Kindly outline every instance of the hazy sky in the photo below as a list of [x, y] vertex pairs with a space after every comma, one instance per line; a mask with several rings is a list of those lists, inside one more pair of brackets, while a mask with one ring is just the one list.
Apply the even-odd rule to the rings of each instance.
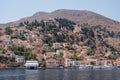
[[120, 22], [120, 0], [0, 0], [0, 23], [5, 23], [18, 20], [21, 18], [25, 17], [30, 16], [39, 11], [51, 12], [58, 9], [68, 9], [85, 10], [89, 10], [95, 12], [96, 12], [112, 19], [116, 20]]

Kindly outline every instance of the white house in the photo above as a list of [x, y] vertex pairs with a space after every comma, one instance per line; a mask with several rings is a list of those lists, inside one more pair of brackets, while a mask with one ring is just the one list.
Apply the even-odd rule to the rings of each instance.
[[85, 65], [87, 64], [83, 61], [73, 61], [73, 66], [76, 66]]
[[57, 50], [56, 53], [57, 54], [59, 55], [64, 53], [64, 50]]
[[11, 40], [11, 36], [6, 37], [8, 38], [3, 39], [3, 43], [6, 47], [7, 46], [9, 45]]
[[53, 48], [59, 48], [63, 46], [59, 43], [53, 43], [52, 49]]
[[65, 59], [65, 67], [75, 66], [74, 65], [74, 64], [72, 60], [70, 59]]
[[9, 39], [5, 39], [4, 41], [3, 39], [3, 43], [6, 47], [7, 46], [10, 44], [10, 40]]
[[24, 62], [25, 61], [25, 57], [23, 56], [16, 56], [15, 59], [16, 62]]

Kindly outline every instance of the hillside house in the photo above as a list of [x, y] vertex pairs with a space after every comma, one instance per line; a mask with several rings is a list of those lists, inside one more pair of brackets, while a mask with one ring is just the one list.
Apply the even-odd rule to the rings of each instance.
[[40, 32], [41, 31], [43, 30], [42, 26], [38, 26], [37, 28]]
[[56, 58], [56, 64], [59, 66], [57, 67], [64, 66], [64, 58]]
[[70, 59], [67, 59], [66, 57], [65, 62], [65, 67], [69, 67], [74, 66], [74, 62]]
[[68, 51], [72, 54], [75, 54], [75, 50], [70, 50]]
[[77, 44], [73, 44], [72, 47], [76, 49], [78, 48], [78, 45]]
[[120, 68], [120, 56], [116, 61], [118, 68]]
[[15, 56], [15, 61], [18, 62], [24, 62], [25, 61], [25, 57], [23, 56]]
[[73, 61], [73, 66], [80, 66], [81, 65], [80, 61]]
[[104, 65], [106, 65], [110, 66], [115, 65], [113, 60], [104, 60]]
[[62, 44], [64, 48], [69, 45], [67, 44], [69, 43], [62, 43]]
[[32, 35], [31, 33], [25, 33], [24, 36], [28, 41]]
[[50, 58], [54, 57], [55, 53], [56, 52], [47, 52], [46, 54], [46, 58]]
[[107, 51], [107, 54], [106, 52], [105, 57], [112, 56], [112, 52], [111, 51]]
[[53, 48], [59, 48], [63, 46], [59, 43], [53, 43], [52, 49]]
[[2, 35], [1, 37], [0, 35], [0, 40], [1, 42], [6, 39], [11, 39], [11, 36], [7, 35]]
[[56, 54], [61, 55], [59, 54], [64, 54], [64, 50], [58, 50], [57, 49]]
[[93, 59], [89, 58], [88, 60], [87, 58], [87, 64], [90, 65], [97, 65], [98, 61], [97, 59]]
[[97, 65], [104, 66], [105, 65], [105, 61], [103, 60], [101, 60], [97, 62]]
[[49, 68], [55, 68], [59, 65], [56, 64], [56, 60], [54, 59], [47, 59], [46, 62], [46, 67]]
[[9, 45], [11, 41], [11, 36], [7, 35], [5, 35], [1, 37], [0, 40], [1, 41], [3, 42], [1, 43], [5, 46], [9, 46]]
[[0, 36], [4, 34], [5, 32], [5, 30], [1, 28], [0, 29]]
[[72, 55], [69, 51], [65, 50], [64, 51], [64, 55], [63, 56], [64, 58], [68, 58], [68, 59], [72, 57]]
[[17, 31], [20, 33], [22, 33], [27, 29], [24, 27], [20, 27], [18, 29], [17, 27]]
[[42, 51], [46, 51], [48, 49], [48, 45], [46, 44], [45, 43], [42, 47]]
[[14, 32], [17, 28], [15, 26], [10, 26], [10, 27]]
[[8, 46], [10, 45], [11, 40], [10, 39], [6, 39], [4, 40], [3, 41], [3, 45]]
[[14, 45], [19, 46], [25, 46], [25, 47], [29, 46], [29, 43], [27, 41], [23, 41], [19, 39], [13, 39], [12, 42]]

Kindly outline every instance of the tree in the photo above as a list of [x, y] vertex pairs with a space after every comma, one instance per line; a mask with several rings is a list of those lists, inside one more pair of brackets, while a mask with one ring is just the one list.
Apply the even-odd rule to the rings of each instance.
[[40, 24], [42, 27], [46, 27], [45, 26], [44, 20], [41, 20]]
[[32, 51], [30, 49], [26, 48], [23, 46], [15, 46], [13, 45], [8, 47], [17, 55], [26, 57], [25, 58], [25, 60], [32, 60], [30, 59], [36, 60], [36, 55], [31, 53]]
[[90, 62], [91, 65], [95, 65], [95, 62]]
[[41, 66], [42, 67], [46, 67], [46, 61], [43, 57], [41, 60], [42, 61]]
[[88, 28], [84, 27], [81, 28], [83, 34], [87, 36], [87, 32], [89, 31]]
[[20, 21], [19, 26], [23, 26], [25, 25], [21, 22]]
[[118, 58], [116, 56], [112, 55], [108, 56], [108, 59], [111, 60], [116, 60]]
[[94, 55], [94, 51], [91, 49], [89, 50], [88, 50], [86, 54], [90, 56]]
[[51, 37], [47, 35], [45, 35], [43, 39], [43, 42], [47, 44], [50, 44], [51, 46], [52, 41], [52, 37]]
[[26, 39], [22, 33], [19, 37], [21, 40], [26, 40]]
[[8, 50], [3, 49], [5, 48], [0, 47], [0, 52], [1, 50], [4, 55], [7, 51]]
[[31, 31], [33, 28], [32, 26], [26, 26], [26, 30], [27, 29]]
[[73, 56], [73, 60], [83, 60], [81, 58], [76, 55], [78, 54], [74, 54]]
[[69, 50], [74, 50], [76, 49], [72, 46], [67, 46], [65, 47]]
[[61, 24], [59, 25], [69, 30], [72, 30], [73, 31], [75, 23], [67, 19], [64, 19], [59, 18], [55, 19], [57, 21]]
[[94, 38], [94, 33], [92, 29], [89, 30], [87, 35], [90, 37]]
[[61, 34], [54, 36], [56, 37], [56, 41], [59, 42], [63, 42], [63, 35]]
[[13, 31], [10, 27], [6, 27], [5, 29], [5, 33], [9, 35], [10, 35], [14, 32]]

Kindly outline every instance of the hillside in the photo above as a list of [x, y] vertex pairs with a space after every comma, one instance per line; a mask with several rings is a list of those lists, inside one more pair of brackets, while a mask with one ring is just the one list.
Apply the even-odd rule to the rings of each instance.
[[[113, 29], [111, 25], [107, 27], [106, 26], [99, 24], [95, 25], [87, 23], [79, 23], [75, 21], [69, 20], [71, 19], [61, 18], [51, 18], [47, 16], [43, 16], [46, 15], [55, 16], [55, 14], [61, 14], [61, 9], [60, 11], [56, 11], [50, 14], [51, 13], [42, 13], [42, 12], [34, 14], [32, 17], [21, 19], [21, 21], [11, 23], [11, 24], [15, 23], [17, 24], [16, 26], [4, 27], [0, 28], [0, 62], [3, 63], [11, 62], [15, 62], [15, 57], [16, 59], [18, 55], [22, 57], [26, 60], [39, 60], [42, 67], [46, 65], [47, 61], [51, 60], [51, 59], [55, 61], [60, 60], [64, 61], [63, 64], [64, 65], [65, 60], [69, 59], [73, 61], [85, 61], [84, 63], [88, 64], [89, 59], [93, 59], [98, 61], [98, 63], [102, 61], [111, 61], [112, 65], [114, 60], [115, 64], [120, 57], [120, 40], [119, 42], [120, 36], [120, 29], [115, 29], [120, 26], [115, 26]], [[108, 20], [108, 22], [113, 20], [108, 19], [104, 17], [104, 18]], [[38, 18], [41, 13], [41, 18]], [[44, 17], [45, 18], [41, 20], [40, 19]], [[34, 15], [36, 19], [33, 17]], [[90, 63], [90, 65], [94, 65], [92, 64]]]
[[91, 25], [101, 25], [105, 27], [114, 30], [112, 31], [116, 31], [120, 30], [120, 23], [111, 19], [108, 18], [96, 13], [90, 11], [80, 10], [73, 10], [59, 9], [61, 10], [57, 10], [50, 13], [44, 12], [38, 12], [33, 15], [29, 17], [23, 18], [17, 21], [5, 24], [6, 25], [1, 25], [4, 26], [17, 25], [21, 22], [28, 21], [32, 22], [33, 21], [36, 19], [36, 20], [41, 21], [42, 19], [55, 18], [59, 17], [60, 18], [65, 18], [74, 22], [78, 24], [82, 24], [87, 23]]

